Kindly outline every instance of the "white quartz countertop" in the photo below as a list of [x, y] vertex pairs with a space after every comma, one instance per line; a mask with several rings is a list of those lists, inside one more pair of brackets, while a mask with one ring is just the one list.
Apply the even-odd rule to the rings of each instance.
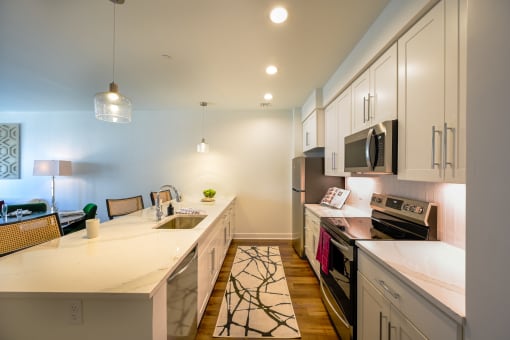
[[340, 209], [336, 209], [325, 206], [318, 204], [305, 204], [305, 208], [309, 209], [314, 214], [319, 217], [370, 217], [370, 212], [367, 212], [355, 207], [346, 204]]
[[461, 249], [439, 241], [356, 241], [357, 246], [366, 253], [433, 304], [458, 322], [463, 324], [465, 317], [465, 251]]
[[178, 202], [176, 208], [192, 208], [208, 216], [194, 228], [187, 230], [154, 229], [158, 225], [165, 223], [171, 217], [163, 217], [159, 223], [156, 219], [155, 208], [152, 207], [100, 224], [99, 237], [88, 240], [85, 229], [69, 234], [58, 239], [0, 258], [0, 297], [15, 295], [38, 294], [50, 295], [57, 294], [97, 294], [103, 297], [107, 295], [128, 294], [133, 296], [151, 297], [161, 284], [163, 284], [185, 255], [196, 245], [199, 238], [215, 221], [235, 198], [218, 199], [213, 203], [189, 202]]

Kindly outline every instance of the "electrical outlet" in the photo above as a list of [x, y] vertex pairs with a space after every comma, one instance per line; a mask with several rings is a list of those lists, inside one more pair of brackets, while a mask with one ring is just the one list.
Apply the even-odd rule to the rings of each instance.
[[68, 319], [70, 324], [82, 324], [83, 320], [82, 311], [82, 301], [80, 300], [70, 300], [68, 303], [68, 315], [69, 319]]

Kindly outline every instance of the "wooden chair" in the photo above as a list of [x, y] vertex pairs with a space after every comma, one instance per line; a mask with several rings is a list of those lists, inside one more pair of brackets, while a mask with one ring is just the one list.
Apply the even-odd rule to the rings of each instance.
[[108, 215], [110, 219], [128, 214], [144, 208], [143, 199], [141, 195], [132, 197], [116, 199], [106, 199], [106, 203]]
[[[172, 198], [170, 190], [165, 190], [160, 192], [160, 197], [161, 203], [168, 201], [170, 201]], [[157, 192], [150, 192], [150, 196], [151, 202], [153, 206], [156, 204]]]
[[4, 255], [58, 238], [63, 235], [57, 212], [52, 214], [21, 221], [17, 221], [5, 224], [0, 226], [0, 256]]

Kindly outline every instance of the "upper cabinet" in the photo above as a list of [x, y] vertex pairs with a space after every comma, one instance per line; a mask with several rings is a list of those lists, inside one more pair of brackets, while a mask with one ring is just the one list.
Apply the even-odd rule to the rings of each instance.
[[361, 75], [352, 83], [352, 133], [359, 131], [378, 123], [387, 120], [392, 120], [397, 118], [397, 45], [395, 43], [383, 54]]
[[347, 176], [351, 173], [344, 172], [344, 137], [351, 133], [351, 110], [352, 112], [351, 88], [349, 87], [343, 93], [325, 108], [325, 149], [324, 153], [325, 165], [325, 174], [331, 176]]
[[324, 110], [320, 109], [316, 109], [304, 120], [302, 132], [303, 132], [303, 152], [309, 151], [316, 148], [320, 147], [324, 147]]
[[404, 180], [465, 183], [465, 157], [466, 153], [465, 118], [465, 108], [462, 104], [465, 100], [465, 52], [465, 34], [463, 22], [465, 16], [460, 14], [459, 1], [443, 0], [436, 5], [398, 40], [398, 89], [399, 149], [398, 178]]
[[309, 151], [320, 147], [324, 147], [324, 115], [322, 95], [322, 89], [315, 89], [302, 106], [302, 134], [303, 152]]

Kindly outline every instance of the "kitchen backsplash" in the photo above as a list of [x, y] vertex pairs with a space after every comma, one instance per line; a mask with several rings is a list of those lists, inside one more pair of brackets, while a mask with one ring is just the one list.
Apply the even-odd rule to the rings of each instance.
[[438, 206], [438, 237], [440, 240], [460, 248], [465, 249], [466, 229], [466, 188], [465, 184], [451, 184], [422, 182], [402, 181], [398, 180], [396, 176], [381, 176], [377, 177], [346, 177], [346, 188], [352, 191], [346, 203], [366, 211], [370, 211], [370, 199], [373, 192], [381, 193], [416, 199], [426, 201], [435, 202]]

